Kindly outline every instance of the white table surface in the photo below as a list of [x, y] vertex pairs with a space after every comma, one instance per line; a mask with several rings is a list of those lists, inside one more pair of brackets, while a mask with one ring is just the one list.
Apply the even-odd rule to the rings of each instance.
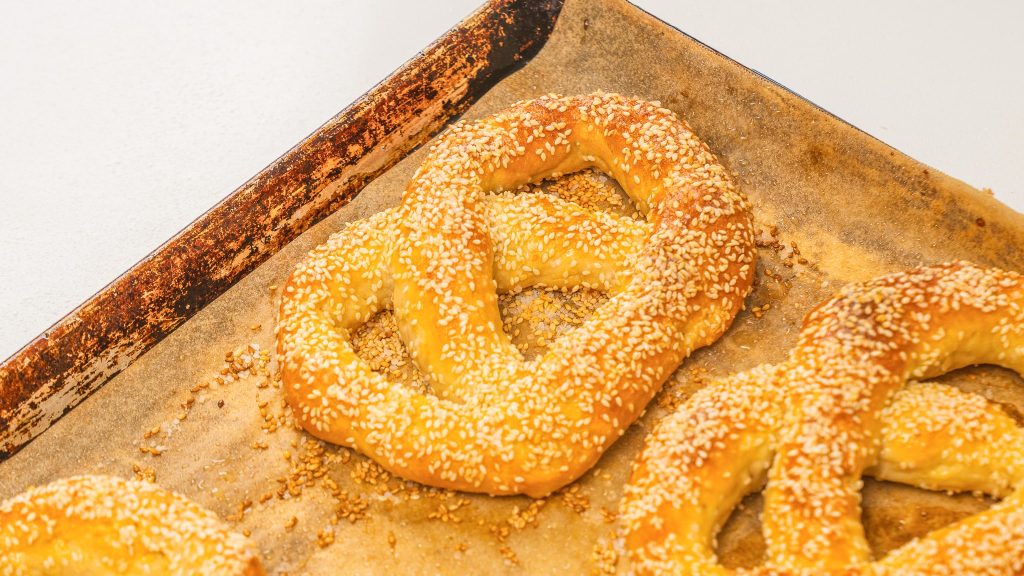
[[[281, 0], [107, 0], [96, 2], [0, 0], [0, 358], [6, 357], [163, 242], [473, 10], [479, 0], [423, 1]], [[1024, 158], [1024, 79], [1019, 71], [1024, 49], [1024, 2], [950, 2], [863, 0], [859, 2], [640, 0], [639, 5], [722, 52], [759, 71], [908, 154], [973, 185], [994, 189], [997, 199], [1024, 211], [1024, 189], [1017, 180]]]

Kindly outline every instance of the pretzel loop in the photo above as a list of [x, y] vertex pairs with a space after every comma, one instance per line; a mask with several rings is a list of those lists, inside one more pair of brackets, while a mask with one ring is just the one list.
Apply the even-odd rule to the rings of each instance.
[[[647, 441], [626, 491], [627, 544], [640, 574], [1018, 574], [1024, 566], [1024, 434], [1011, 418], [979, 396], [932, 384], [905, 385], [907, 379], [928, 378], [968, 364], [993, 363], [1024, 372], [1024, 278], [1017, 274], [956, 262], [884, 277], [847, 288], [809, 314], [788, 361], [776, 367], [761, 367], [699, 392], [679, 412], [665, 419]], [[928, 489], [978, 492], [1005, 498], [999, 505], [901, 547], [877, 562], [871, 562], [860, 521], [859, 490], [862, 473]], [[768, 565], [751, 571], [730, 571], [717, 564], [712, 546], [713, 537], [740, 498], [766, 482], [763, 525], [768, 546]]]
[[[752, 282], [754, 249], [748, 204], [704, 145], [671, 112], [639, 100], [601, 94], [577, 97], [547, 97], [517, 104], [496, 116], [453, 126], [438, 142], [412, 180], [398, 210], [353, 225], [307, 259], [286, 285], [278, 337], [287, 396], [301, 423], [315, 436], [358, 448], [395, 474], [436, 486], [495, 494], [525, 493], [540, 497], [584, 473], [638, 416], [665, 379], [692, 350], [716, 340], [740, 308]], [[503, 331], [496, 292], [538, 284], [562, 288], [586, 286], [609, 292], [610, 298], [584, 324], [558, 340], [540, 357], [527, 363]], [[520, 199], [486, 194], [587, 167], [596, 167], [613, 176], [648, 217], [644, 224], [595, 213], [563, 201], [534, 206], [530, 216], [517, 215]], [[431, 378], [436, 394], [424, 395], [389, 383], [354, 355], [347, 334], [376, 311], [393, 305], [401, 336], [417, 366]]]

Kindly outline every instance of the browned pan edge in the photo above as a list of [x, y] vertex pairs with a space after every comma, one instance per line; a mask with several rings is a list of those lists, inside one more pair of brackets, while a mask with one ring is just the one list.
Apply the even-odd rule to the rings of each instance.
[[181, 324], [305, 230], [352, 199], [373, 178], [385, 171], [465, 109], [517, 66], [533, 57], [551, 34], [563, 0], [491, 0], [425, 50], [224, 199], [205, 214], [0, 365], [0, 461], [6, 459]]

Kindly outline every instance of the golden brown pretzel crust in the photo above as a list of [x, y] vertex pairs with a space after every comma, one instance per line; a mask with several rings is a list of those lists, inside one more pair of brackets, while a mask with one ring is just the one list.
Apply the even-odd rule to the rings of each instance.
[[77, 476], [32, 489], [0, 504], [0, 576], [40, 575], [90, 575], [141, 574], [187, 576], [261, 576], [265, 574], [249, 539], [227, 530], [215, 515], [183, 497], [148, 483], [103, 476]]
[[[798, 343], [785, 364], [761, 367], [699, 392], [680, 411], [665, 419], [648, 440], [636, 464], [624, 500], [628, 547], [638, 574], [795, 574], [1018, 575], [1024, 573], [1024, 433], [1009, 416], [980, 397], [932, 384], [905, 385], [907, 379], [927, 378], [968, 364], [993, 363], [1024, 371], [1024, 278], [1020, 274], [955, 262], [887, 276], [848, 288], [807, 315]], [[859, 493], [861, 473], [930, 489], [979, 492], [1007, 498], [997, 506], [908, 544], [873, 563], [860, 524]], [[713, 537], [740, 498], [766, 481], [764, 523], [769, 558], [767, 566], [749, 571], [730, 571], [719, 565], [713, 551]]]
[[[615, 95], [599, 94], [575, 97], [546, 97], [517, 104], [493, 117], [453, 126], [442, 136], [409, 185], [399, 211], [353, 225], [312, 254], [293, 274], [284, 291], [278, 337], [287, 397], [304, 428], [320, 438], [358, 448], [395, 474], [431, 485], [494, 494], [526, 493], [540, 497], [584, 473], [638, 416], [665, 379], [692, 350], [716, 340], [740, 308], [752, 281], [754, 252], [749, 206], [707, 148], [670, 112], [651, 103]], [[610, 292], [611, 298], [579, 328], [555, 342], [544, 356], [527, 363], [503, 331], [495, 291], [539, 284], [557, 287], [590, 286]], [[648, 217], [637, 242], [628, 238], [633, 228], [565, 202], [548, 205], [531, 217], [512, 222], [518, 199], [496, 209], [488, 190], [511, 190], [527, 182], [594, 166], [614, 177]], [[390, 383], [354, 354], [348, 333], [380, 309], [393, 305], [402, 337], [417, 365], [432, 378], [437, 395], [424, 395]]]

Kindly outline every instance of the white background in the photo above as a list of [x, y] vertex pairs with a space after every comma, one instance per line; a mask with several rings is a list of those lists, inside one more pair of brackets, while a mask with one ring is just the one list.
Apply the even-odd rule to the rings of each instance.
[[[95, 0], [0, 0], [0, 359], [7, 356], [163, 242], [473, 10], [480, 1], [224, 0]], [[820, 2], [809, 0], [777, 2], [642, 0], [640, 6], [746, 65], [756, 69], [901, 150], [975, 186], [994, 188], [997, 198], [1024, 211], [1024, 191], [1017, 178], [1024, 159], [1024, 80], [1019, 72], [1024, 51], [1024, 2], [969, 2]]]

